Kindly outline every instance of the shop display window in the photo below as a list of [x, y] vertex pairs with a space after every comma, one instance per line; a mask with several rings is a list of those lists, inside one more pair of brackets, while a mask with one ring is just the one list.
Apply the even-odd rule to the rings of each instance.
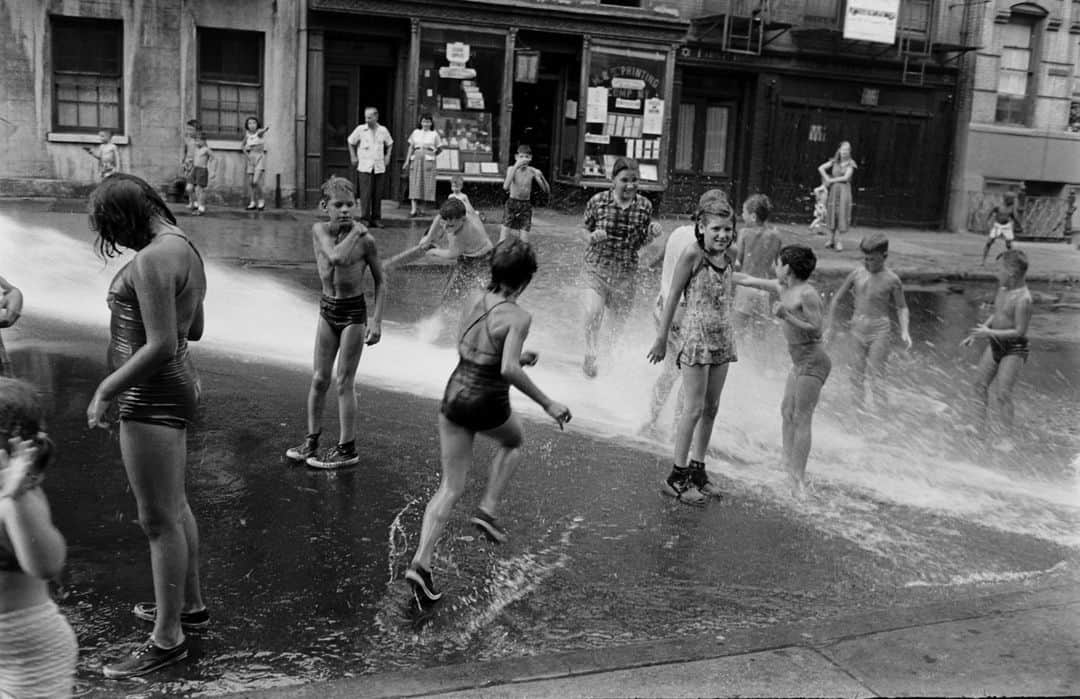
[[594, 45], [591, 50], [586, 93], [586, 115], [584, 136], [584, 155], [580, 173], [583, 180], [609, 178], [614, 161], [621, 156], [631, 156], [640, 163], [640, 179], [644, 184], [660, 182], [662, 170], [663, 144], [663, 126], [667, 105], [665, 101], [665, 72], [667, 55], [659, 52]]
[[443, 139], [444, 147], [437, 157], [437, 169], [442, 174], [462, 174], [468, 176], [502, 176], [503, 164], [499, 163], [499, 118], [503, 89], [503, 76], [505, 56], [505, 35], [449, 29], [422, 27], [419, 75], [419, 97], [420, 113], [431, 113], [435, 127]]

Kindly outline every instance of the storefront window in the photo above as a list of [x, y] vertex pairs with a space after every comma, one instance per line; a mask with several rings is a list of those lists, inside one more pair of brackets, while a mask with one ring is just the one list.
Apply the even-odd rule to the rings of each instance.
[[594, 46], [591, 51], [587, 92], [584, 157], [580, 173], [584, 180], [608, 178], [615, 160], [620, 156], [631, 156], [639, 161], [642, 184], [660, 183], [663, 149], [662, 136], [664, 119], [668, 106], [665, 100], [665, 71], [667, 55], [659, 52], [601, 46]]
[[500, 128], [499, 119], [503, 88], [503, 72], [505, 56], [505, 40], [504, 35], [422, 27], [419, 75], [419, 97], [420, 113], [430, 113], [445, 145], [436, 160], [439, 174], [462, 174], [466, 176], [502, 176], [503, 166], [499, 161]]

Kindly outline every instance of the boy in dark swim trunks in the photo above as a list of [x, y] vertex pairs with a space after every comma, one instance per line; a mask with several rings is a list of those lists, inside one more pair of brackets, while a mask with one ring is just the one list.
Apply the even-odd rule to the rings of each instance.
[[[334, 175], [323, 185], [320, 206], [328, 215], [328, 221], [314, 223], [311, 233], [322, 290], [314, 356], [314, 371], [307, 402], [307, 435], [303, 443], [287, 450], [286, 455], [290, 460], [301, 461], [314, 468], [332, 469], [355, 465], [359, 460], [355, 445], [356, 397], [354, 387], [356, 372], [363, 346], [376, 344], [381, 336], [381, 321], [385, 292], [382, 267], [374, 240], [365, 227], [352, 219], [356, 203], [352, 186], [348, 180]], [[330, 385], [332, 369], [338, 397], [340, 430], [338, 444], [321, 456], [318, 451], [325, 397]], [[375, 308], [369, 323], [363, 289], [364, 272], [369, 269], [374, 284]]]
[[775, 265], [776, 280], [766, 280], [739, 273], [734, 274], [736, 283], [770, 291], [779, 295], [779, 300], [773, 304], [772, 313], [783, 321], [782, 327], [793, 363], [786, 385], [781, 409], [782, 417], [783, 460], [794, 494], [801, 497], [805, 490], [805, 469], [811, 445], [811, 432], [813, 415], [823, 386], [831, 370], [831, 361], [822, 347], [821, 341], [824, 318], [824, 307], [819, 292], [807, 281], [816, 266], [816, 256], [808, 246], [790, 245], [783, 248]]
[[[1012, 249], [1001, 254], [998, 278], [1000, 285], [995, 298], [992, 314], [986, 321], [972, 330], [961, 344], [968, 347], [978, 338], [988, 338], [989, 344], [983, 353], [978, 367], [975, 385], [981, 431], [986, 434], [988, 420], [989, 387], [997, 378], [996, 400], [1002, 422], [1010, 432], [1014, 424], [1014, 408], [1012, 394], [1021, 367], [1030, 353], [1027, 333], [1033, 310], [1032, 296], [1026, 285], [1027, 257], [1023, 251]], [[1007, 440], [1000, 446], [1007, 451]]]
[[545, 193], [550, 193], [550, 186], [540, 171], [531, 166], [532, 155], [531, 148], [527, 145], [521, 144], [517, 151], [514, 165], [508, 170], [503, 187], [509, 194], [506, 209], [500, 232], [499, 243], [505, 240], [512, 235], [519, 237], [522, 241], [527, 242], [532, 223], [532, 207], [531, 202], [532, 186], [535, 181]]
[[500, 243], [493, 252], [488, 287], [473, 294], [467, 303], [458, 344], [460, 362], [448, 381], [440, 409], [439, 428], [442, 462], [441, 485], [426, 507], [418, 548], [405, 576], [420, 606], [428, 606], [443, 597], [432, 584], [431, 564], [434, 548], [457, 501], [463, 496], [477, 432], [499, 442], [483, 498], [470, 521], [493, 543], [504, 543], [509, 536], [493, 519], [499, 498], [521, 458], [522, 425], [511, 409], [508, 390], [512, 385], [541, 406], [561, 426], [571, 418], [569, 408], [545, 396], [521, 367], [536, 364], [537, 354], [521, 350], [531, 326], [531, 315], [515, 303], [537, 270], [536, 256], [529, 245], [518, 239]]

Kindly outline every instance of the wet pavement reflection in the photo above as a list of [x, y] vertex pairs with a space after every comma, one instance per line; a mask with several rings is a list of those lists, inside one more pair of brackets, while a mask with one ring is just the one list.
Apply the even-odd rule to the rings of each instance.
[[[669, 460], [668, 445], [635, 437], [654, 372], [643, 361], [651, 334], [649, 278], [639, 293], [637, 319], [595, 383], [580, 379], [576, 276], [581, 250], [567, 242], [539, 236], [542, 269], [521, 302], [534, 313], [537, 383], [575, 410], [572, 431], [561, 433], [515, 394], [514, 407], [528, 415], [525, 460], [507, 494], [500, 513], [513, 538], [495, 549], [467, 526], [467, 513], [479, 498], [491, 447], [479, 442], [474, 478], [440, 545], [434, 568], [448, 599], [423, 626], [402, 615], [403, 573], [416, 544], [424, 505], [438, 483], [437, 399], [454, 358], [448, 332], [426, 332], [424, 319], [435, 311], [448, 268], [409, 268], [392, 274], [384, 344], [366, 350], [359, 381], [362, 464], [342, 472], [317, 472], [285, 463], [283, 451], [302, 435], [317, 287], [312, 266], [287, 259], [306, 259], [308, 239], [286, 241], [283, 232], [273, 254], [213, 261], [206, 340], [191, 347], [205, 387], [202, 416], [189, 435], [189, 497], [201, 528], [203, 584], [213, 619], [211, 630], [197, 635], [193, 660], [144, 680], [102, 680], [99, 665], [143, 641], [150, 630], [130, 614], [132, 604], [151, 597], [148, 551], [122, 467], [115, 435], [85, 430], [85, 407], [104, 370], [103, 265], [65, 249], [85, 242], [43, 235], [20, 249], [33, 262], [34, 244], [54, 262], [57, 296], [37, 292], [38, 308], [3, 336], [18, 373], [45, 390], [61, 456], [46, 484], [57, 524], [69, 539], [69, 562], [57, 594], [80, 639], [79, 691], [82, 695], [136, 697], [214, 694], [401, 669], [691, 636], [969, 596], [982, 591], [1077, 580], [1080, 545], [1077, 523], [1078, 317], [1038, 308], [1031, 356], [1016, 392], [1022, 430], [1013, 453], [982, 448], [970, 431], [969, 385], [976, 357], [956, 347], [993, 297], [989, 285], [938, 286], [910, 290], [915, 349], [893, 355], [889, 420], [873, 420], [851, 410], [843, 337], [831, 351], [837, 367], [824, 394], [809, 470], [816, 494], [804, 503], [788, 496], [776, 463], [783, 364], [766, 350], [746, 353], [724, 392], [709, 465], [730, 495], [702, 510], [682, 507], [657, 494]], [[423, 233], [416, 227], [387, 238], [387, 257]], [[333, 432], [336, 409], [328, 407], [326, 430]]]

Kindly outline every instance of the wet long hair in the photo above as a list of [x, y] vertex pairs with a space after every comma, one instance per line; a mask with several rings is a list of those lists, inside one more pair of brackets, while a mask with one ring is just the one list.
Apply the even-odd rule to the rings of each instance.
[[152, 222], [155, 217], [174, 225], [178, 222], [159, 193], [145, 181], [131, 174], [117, 173], [109, 176], [91, 193], [89, 201], [89, 226], [98, 236], [96, 243], [98, 255], [103, 258], [110, 258], [119, 254], [122, 248], [141, 250], [153, 239]]
[[54, 451], [52, 443], [43, 431], [44, 423], [44, 411], [35, 388], [27, 382], [10, 378], [0, 377], [0, 450], [9, 451], [9, 439], [32, 440], [38, 448], [37, 462], [34, 466], [37, 471], [44, 469], [51, 460]]
[[530, 281], [538, 268], [537, 258], [533, 249], [529, 244], [516, 238], [509, 238], [496, 245], [492, 254], [491, 269], [491, 280], [486, 289], [491, 292], [510, 291], [521, 287]]

